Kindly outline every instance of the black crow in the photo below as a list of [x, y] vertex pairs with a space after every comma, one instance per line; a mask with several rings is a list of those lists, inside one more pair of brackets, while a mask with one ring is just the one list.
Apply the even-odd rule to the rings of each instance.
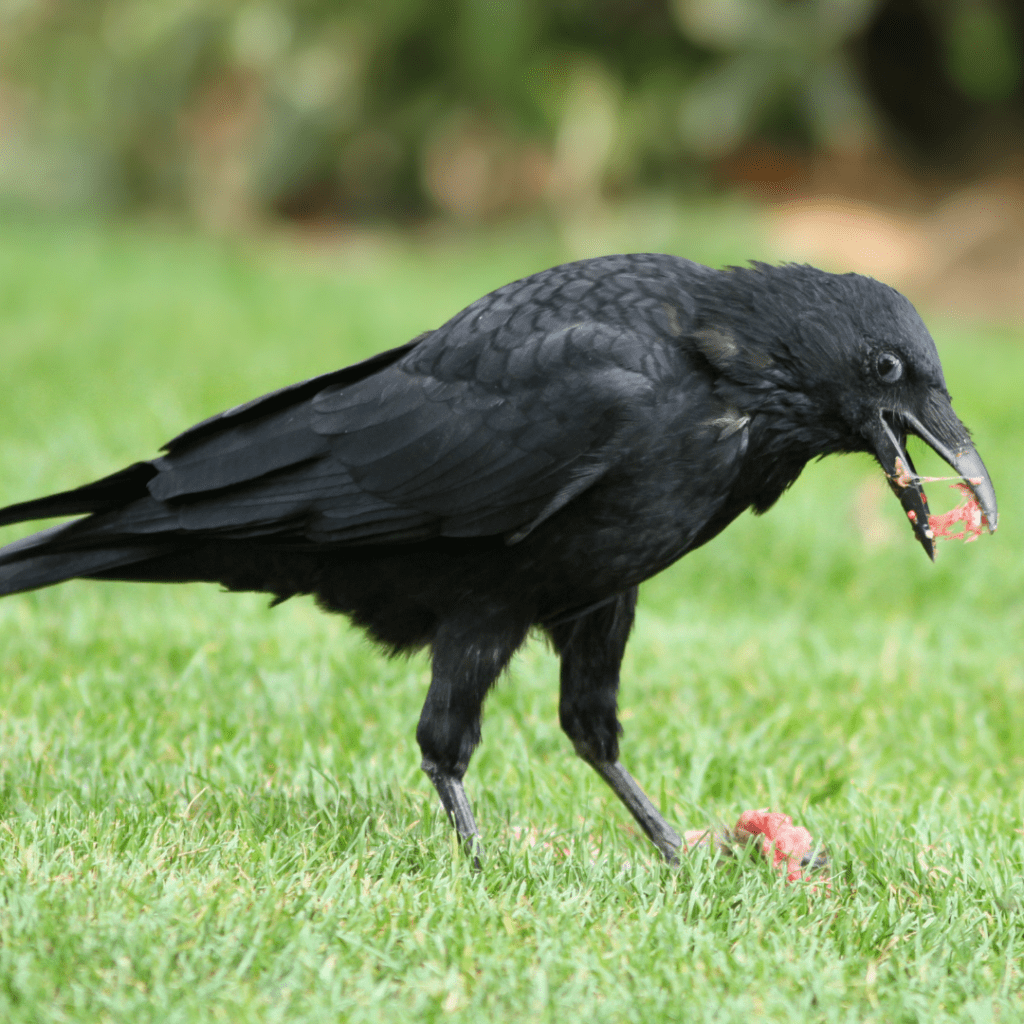
[[0, 549], [0, 595], [26, 591], [73, 578], [162, 582], [211, 581], [231, 590], [314, 596], [325, 610], [344, 613], [392, 653], [430, 646], [433, 674], [417, 730], [423, 766], [461, 837], [474, 841], [478, 831], [462, 780], [479, 738], [483, 699], [533, 626], [545, 632], [561, 659], [560, 721], [578, 754], [605, 779], [665, 857], [673, 859], [681, 840], [618, 760], [617, 696], [620, 662], [632, 626], [638, 585], [715, 536], [745, 509], [766, 512], [814, 456], [861, 451], [875, 455], [928, 555], [934, 554], [927, 504], [905, 447], [907, 434], [918, 435], [967, 480], [991, 531], [997, 526], [996, 497], [986, 469], [951, 406], [936, 348], [922, 320], [903, 295], [871, 279], [795, 265], [711, 269], [669, 255], [606, 256], [556, 267], [490, 292], [437, 329], [363, 362], [277, 391], [204, 421], [167, 444], [164, 454], [82, 487], [0, 510], [0, 525], [37, 518], [81, 516]]

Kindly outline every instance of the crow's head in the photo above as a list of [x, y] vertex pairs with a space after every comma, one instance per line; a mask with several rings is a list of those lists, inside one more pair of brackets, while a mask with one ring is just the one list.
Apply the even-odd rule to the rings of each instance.
[[934, 540], [929, 523], [929, 510], [920, 480], [906, 449], [907, 434], [915, 434], [937, 452], [970, 486], [991, 532], [996, 529], [998, 516], [995, 492], [987, 471], [970, 438], [970, 434], [953, 411], [935, 344], [918, 313], [904, 296], [877, 281], [854, 274], [837, 276], [816, 274], [825, 300], [799, 312], [795, 336], [789, 340], [790, 354], [811, 364], [808, 385], [831, 396], [830, 407], [849, 432], [849, 448], [870, 450], [878, 460], [927, 554], [934, 559]]
[[747, 356], [733, 362], [732, 371], [747, 372], [746, 387], [772, 383], [790, 397], [789, 410], [813, 436], [817, 455], [837, 451], [869, 451], [876, 456], [927, 554], [934, 559], [934, 546], [927, 502], [905, 444], [908, 433], [918, 436], [939, 454], [971, 488], [990, 531], [995, 531], [998, 516], [995, 491], [967, 430], [954, 413], [935, 345], [920, 316], [905, 297], [884, 284], [856, 274], [834, 275], [796, 264], [772, 268], [759, 263], [750, 269], [734, 270], [730, 276], [743, 279], [748, 300], [743, 333], [747, 344], [736, 347]]

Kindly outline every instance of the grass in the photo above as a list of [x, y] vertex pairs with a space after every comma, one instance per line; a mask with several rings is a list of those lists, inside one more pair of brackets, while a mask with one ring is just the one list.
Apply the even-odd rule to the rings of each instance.
[[[540, 644], [530, 645], [494, 694], [467, 784], [489, 844], [480, 874], [459, 855], [419, 766], [413, 733], [428, 674], [424, 658], [386, 663], [345, 623], [296, 600], [270, 612], [260, 596], [223, 596], [211, 588], [73, 584], [0, 602], [0, 1016], [9, 1022], [534, 1020], [653, 1021], [1010, 1021], [1024, 1018], [1024, 705], [1020, 390], [1024, 363], [1019, 331], [938, 321], [933, 326], [960, 414], [971, 427], [1000, 494], [1001, 531], [971, 547], [948, 545], [930, 566], [866, 457], [817, 463], [765, 519], [741, 518], [724, 536], [646, 585], [624, 670], [624, 759], [681, 828], [734, 819], [744, 807], [782, 808], [830, 845], [835, 873], [831, 893], [785, 885], [755, 861], [717, 867], [699, 852], [673, 872], [656, 861], [605, 788], [575, 757], [556, 726], [557, 666]], [[0, 497], [15, 502], [134, 462], [195, 420], [260, 392], [400, 343], [495, 285], [566, 257], [566, 247], [538, 229], [459, 241], [354, 238], [337, 245], [272, 241], [220, 245], [167, 231], [8, 221], [0, 224]], [[607, 225], [583, 249], [663, 248], [719, 264], [765, 253], [744, 210]]]

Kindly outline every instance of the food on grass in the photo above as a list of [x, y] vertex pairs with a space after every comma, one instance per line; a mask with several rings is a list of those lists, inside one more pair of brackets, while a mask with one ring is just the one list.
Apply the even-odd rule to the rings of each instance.
[[697, 847], [714, 847], [720, 855], [731, 856], [753, 839], [760, 837], [758, 850], [775, 869], [784, 873], [788, 882], [801, 881], [809, 871], [819, 878], [827, 865], [827, 858], [822, 850], [812, 857], [814, 842], [810, 832], [804, 827], [794, 825], [790, 816], [780, 812], [772, 812], [767, 809], [744, 810], [733, 829], [711, 827], [687, 831], [684, 835], [684, 850], [691, 850]]

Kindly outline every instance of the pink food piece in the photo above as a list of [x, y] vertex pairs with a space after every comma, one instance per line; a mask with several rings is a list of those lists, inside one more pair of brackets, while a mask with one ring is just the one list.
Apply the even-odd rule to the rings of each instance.
[[[960, 492], [966, 500], [961, 504], [948, 512], [936, 515], [929, 515], [929, 525], [936, 538], [961, 539], [967, 543], [977, 540], [983, 531], [985, 518], [980, 507], [969, 486], [963, 483], [953, 483], [952, 487]], [[965, 525], [961, 532], [953, 532], [952, 527], [961, 522]]]
[[914, 479], [914, 476], [899, 457], [897, 457], [894, 464], [895, 474], [892, 478], [896, 485], [903, 489], [910, 486]]
[[744, 811], [741, 815], [733, 831], [738, 841], [742, 841], [751, 837], [761, 836], [761, 852], [777, 870], [785, 871], [787, 880], [791, 882], [800, 880], [802, 876], [801, 862], [811, 849], [813, 841], [810, 832], [805, 828], [794, 825], [791, 816], [778, 812], [771, 812], [766, 809]]
[[[972, 484], [976, 485], [980, 484], [980, 478], [959, 478], [968, 480], [969, 483], [954, 482], [950, 486], [959, 491], [966, 500], [955, 508], [946, 513], [929, 515], [929, 526], [934, 537], [946, 539], [963, 540], [967, 543], [977, 540], [983, 531], [986, 521], [983, 513], [968, 483]], [[895, 473], [890, 477], [898, 487], [905, 488], [911, 485], [915, 480], [919, 483], [954, 479], [958, 478], [914, 476], [898, 456], [894, 464]], [[910, 521], [916, 523], [917, 517], [915, 511], [911, 510], [906, 513]], [[961, 532], [952, 532], [952, 527], [961, 522], [965, 525]], [[927, 498], [922, 490], [921, 499], [927, 504]]]
[[[689, 830], [683, 834], [683, 848], [688, 851], [700, 847], [710, 847], [723, 857], [735, 856], [737, 849], [756, 837], [760, 839], [759, 850], [774, 868], [784, 873], [789, 883], [804, 879], [805, 869], [802, 863], [812, 849], [813, 839], [808, 829], [794, 825], [791, 816], [765, 809], [743, 811], [733, 830], [720, 826]], [[831, 888], [826, 869], [827, 858], [821, 853], [806, 872], [815, 879], [811, 887], [814, 892], [821, 887], [828, 892]]]

